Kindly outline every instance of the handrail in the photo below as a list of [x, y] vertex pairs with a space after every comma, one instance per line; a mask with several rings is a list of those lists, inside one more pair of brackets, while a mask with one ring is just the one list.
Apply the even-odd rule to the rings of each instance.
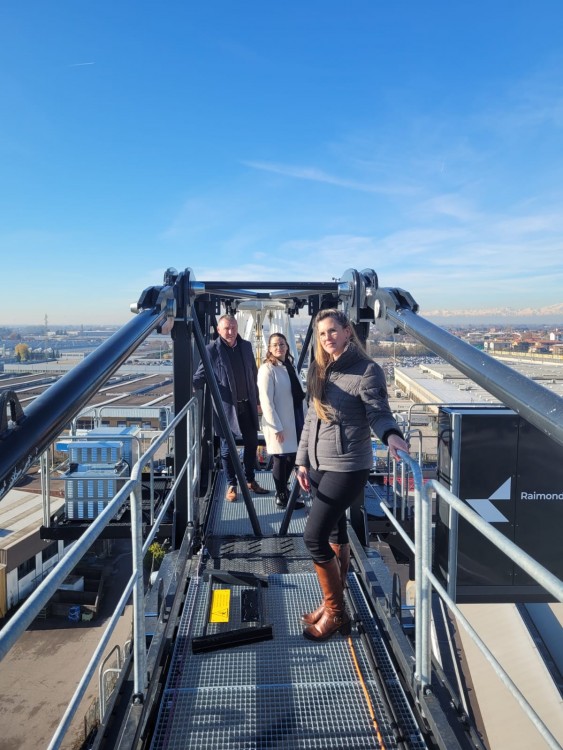
[[[140, 523], [135, 524], [132, 519], [133, 574], [127, 585], [116, 609], [104, 634], [106, 644], [122, 613], [129, 596], [133, 592], [133, 612], [134, 634], [133, 642], [134, 660], [134, 688], [135, 700], [141, 703], [146, 687], [146, 656], [144, 598], [142, 589], [143, 575], [142, 566], [143, 558], [156, 535], [157, 527], [164, 517], [176, 493], [179, 477], [175, 481], [149, 535], [142, 546], [142, 554], [139, 550], [140, 540]], [[199, 430], [189, 429], [190, 422], [197, 424], [197, 399], [192, 398], [174, 419], [158, 439], [150, 447], [133, 468], [131, 481], [140, 483], [142, 468], [152, 457], [167, 437], [185, 416], [189, 447], [189, 436], [195, 441], [187, 456], [197, 455], [199, 451]], [[103, 652], [104, 647], [99, 646], [93, 655], [50, 744], [47, 750], [56, 750], [64, 737], [73, 716], [76, 711]], [[194, 497], [198, 479], [197, 471], [193, 477], [193, 465], [188, 457], [183, 466], [179, 468], [179, 474], [188, 471], [188, 507], [193, 507]], [[140, 505], [140, 496], [132, 506], [132, 510]], [[193, 533], [193, 529], [188, 529], [188, 533]]]
[[[119, 674], [122, 668], [121, 647], [117, 643], [110, 651], [104, 659], [99, 668], [99, 684], [98, 688], [99, 692], [99, 716], [100, 722], [103, 722], [106, 706], [105, 685], [104, 678], [107, 673], [110, 672]], [[104, 671], [104, 666], [115, 652], [117, 652], [117, 668], [109, 668]]]
[[420, 467], [406, 452], [399, 451], [400, 458], [411, 467], [415, 483], [415, 505], [414, 544], [383, 502], [379, 505], [415, 556], [415, 679], [422, 690], [429, 690], [431, 682], [430, 628], [430, 602], [433, 588], [453, 613], [507, 688], [552, 750], [560, 750], [560, 744], [464, 616], [432, 572], [432, 492], [436, 493], [469, 523], [560, 602], [563, 602], [563, 582], [482, 518], [460, 499], [434, 479], [424, 484]]
[[[54, 594], [61, 584], [107, 526], [130, 495], [131, 501], [132, 523], [133, 572], [110, 620], [49, 745], [49, 750], [59, 748], [72, 719], [83, 697], [112, 634], [132, 593], [133, 599], [135, 690], [136, 695], [142, 695], [145, 690], [146, 670], [142, 668], [146, 661], [146, 650], [144, 628], [144, 616], [143, 558], [157, 533], [157, 529], [175, 498], [180, 476], [188, 472], [188, 518], [193, 519], [193, 507], [199, 476], [199, 439], [197, 399], [192, 398], [134, 465], [130, 478], [47, 576], [0, 631], [0, 662]], [[142, 543], [141, 500], [142, 469], [152, 458], [161, 445], [184, 419], [188, 438], [188, 456], [183, 466], [179, 467], [178, 474], [144, 543]]]
[[[91, 419], [98, 428], [99, 422], [105, 412], [110, 409], [120, 409], [116, 406], [108, 403], [101, 405], [95, 405], [87, 406], [80, 411], [74, 418], [72, 421], [71, 430], [71, 434], [75, 434], [77, 429], [76, 425], [78, 420], [89, 415], [92, 411]], [[132, 407], [135, 411], [163, 411], [167, 412], [167, 421], [170, 421], [172, 410], [171, 405], [166, 405], [160, 406], [156, 405], [150, 406], [145, 405]]]
[[[482, 406], [483, 408], [487, 408], [491, 406], [491, 404], [483, 402], [484, 403], [468, 402], [452, 402], [437, 401], [433, 402], [416, 402], [411, 404], [408, 409], [407, 423], [410, 429], [412, 418], [412, 412], [419, 407], [426, 408], [432, 406], [454, 406], [457, 408], [468, 407], [473, 408]], [[503, 405], [504, 404], [500, 403], [492, 405], [502, 409]]]

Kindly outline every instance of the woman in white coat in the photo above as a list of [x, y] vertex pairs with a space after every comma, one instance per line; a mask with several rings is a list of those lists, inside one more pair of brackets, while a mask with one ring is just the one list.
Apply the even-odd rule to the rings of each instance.
[[[276, 504], [283, 509], [288, 505], [288, 481], [295, 464], [295, 458], [304, 420], [303, 408], [304, 392], [299, 378], [295, 370], [286, 337], [280, 333], [270, 334], [265, 363], [258, 369], [258, 383], [260, 403], [262, 411], [262, 429], [266, 443], [266, 450], [273, 458], [272, 472], [276, 491]], [[301, 509], [305, 505], [298, 500], [295, 507]]]

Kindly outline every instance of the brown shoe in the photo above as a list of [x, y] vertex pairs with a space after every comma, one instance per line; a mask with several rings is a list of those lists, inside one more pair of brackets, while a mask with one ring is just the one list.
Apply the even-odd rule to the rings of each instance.
[[232, 485], [229, 485], [225, 497], [226, 501], [232, 502], [236, 501], [237, 497], [237, 487]]
[[262, 487], [254, 480], [252, 481], [247, 483], [247, 486], [249, 490], [257, 494], [269, 494], [269, 490], [266, 489]]

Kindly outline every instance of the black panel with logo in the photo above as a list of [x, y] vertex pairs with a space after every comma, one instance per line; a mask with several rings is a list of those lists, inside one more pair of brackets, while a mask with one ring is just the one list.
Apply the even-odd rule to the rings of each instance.
[[[563, 524], [563, 464], [557, 444], [511, 410], [497, 407], [442, 407], [439, 414], [438, 479], [498, 530], [557, 576], [563, 578], [563, 561], [561, 535]], [[450, 549], [450, 511], [446, 501], [438, 499], [436, 520], [434, 570], [457, 602], [508, 602], [549, 601], [550, 597], [512, 561], [463, 519], [459, 517], [457, 555], [454, 547]]]

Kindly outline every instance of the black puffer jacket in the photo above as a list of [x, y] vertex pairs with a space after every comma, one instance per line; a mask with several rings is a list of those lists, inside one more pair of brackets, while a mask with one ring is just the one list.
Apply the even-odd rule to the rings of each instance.
[[370, 427], [385, 444], [389, 435], [394, 433], [403, 436], [391, 413], [388, 401], [385, 377], [381, 367], [361, 353], [356, 346], [351, 343], [338, 359], [329, 366], [323, 399], [332, 409], [332, 419], [328, 422], [318, 419], [312, 402], [309, 407], [296, 458], [296, 464], [323, 471], [354, 471], [370, 468], [373, 464]]

